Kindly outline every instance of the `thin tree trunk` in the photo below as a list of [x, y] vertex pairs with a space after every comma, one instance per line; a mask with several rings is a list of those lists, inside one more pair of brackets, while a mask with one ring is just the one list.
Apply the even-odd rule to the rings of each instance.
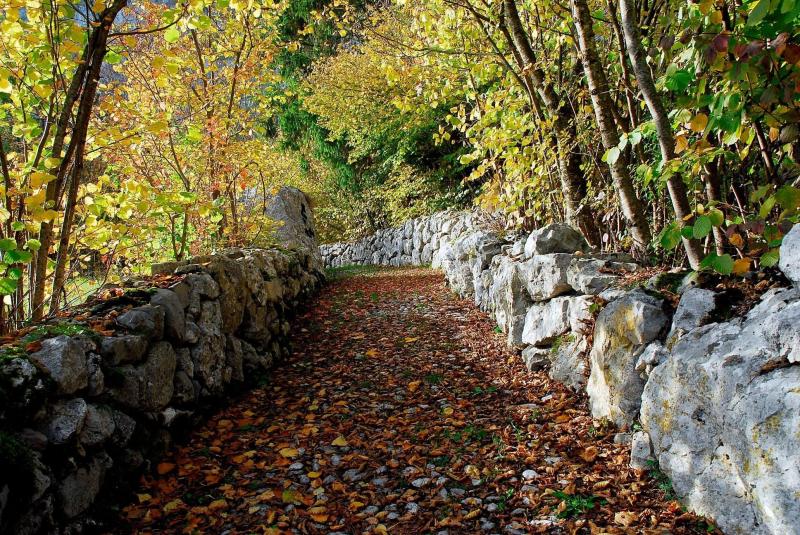
[[599, 234], [595, 219], [584, 202], [587, 190], [585, 177], [580, 168], [583, 159], [577, 140], [577, 135], [572, 112], [557, 94], [551, 84], [547, 82], [545, 75], [536, 65], [537, 60], [528, 36], [522, 24], [516, 4], [514, 0], [503, 0], [503, 17], [508, 26], [504, 32], [509, 45], [522, 63], [521, 69], [530, 85], [534, 87], [553, 118], [556, 132], [556, 146], [562, 192], [565, 203], [566, 220], [581, 230], [591, 246], [596, 247], [600, 245]]
[[[589, 88], [599, 130], [604, 148], [608, 150], [618, 146], [620, 138], [611, 109], [615, 105], [609, 95], [609, 88], [606, 76], [595, 47], [591, 16], [586, 0], [571, 0], [570, 2], [578, 38], [581, 59]], [[628, 169], [628, 161], [623, 153], [609, 165], [613, 182], [618, 194], [622, 211], [626, 218], [631, 236], [634, 242], [634, 250], [643, 253], [652, 238], [648, 222], [639, 199], [636, 195]]]
[[[60, 298], [65, 282], [72, 228], [77, 200], [77, 195], [84, 168], [84, 156], [89, 124], [100, 77], [100, 72], [107, 50], [107, 38], [116, 15], [126, 4], [128, 0], [118, 0], [102, 14], [100, 25], [96, 27], [92, 37], [90, 61], [84, 86], [70, 143], [73, 147], [74, 161], [66, 201], [60, 236], [50, 302], [50, 314], [54, 313], [58, 310]], [[43, 307], [39, 306], [40, 313], [43, 314]]]
[[[654, 120], [662, 158], [665, 164], [676, 157], [674, 133], [662, 101], [655, 87], [651, 72], [646, 60], [645, 52], [641, 43], [636, 12], [631, 0], [620, 0], [620, 7], [625, 44], [639, 88]], [[681, 176], [674, 173], [667, 181], [667, 187], [675, 214], [679, 221], [685, 221], [693, 216], [685, 185]], [[704, 256], [701, 244], [697, 239], [681, 238], [690, 264], [693, 269], [698, 269]]]

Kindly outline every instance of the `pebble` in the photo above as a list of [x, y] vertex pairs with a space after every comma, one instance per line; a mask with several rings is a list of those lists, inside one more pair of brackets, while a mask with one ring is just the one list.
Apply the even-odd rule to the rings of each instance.
[[376, 478], [371, 481], [372, 485], [379, 487], [382, 487], [387, 483], [388, 479], [384, 477], [380, 477], [382, 478]]
[[449, 488], [449, 493], [455, 497], [460, 497], [464, 496], [467, 492], [463, 489], [459, 488], [451, 488], [450, 490]]
[[526, 469], [522, 474], [523, 479], [527, 480], [531, 480], [536, 478], [537, 476], [538, 478], [538, 473], [535, 471], [531, 469]]
[[405, 508], [407, 513], [416, 514], [419, 510], [419, 506], [417, 503], [413, 502], [408, 502], [410, 503], [407, 503]]
[[480, 522], [480, 526], [482, 531], [489, 531], [495, 528], [495, 524], [487, 519], [481, 517]]
[[412, 481], [412, 485], [416, 488], [421, 488], [428, 485], [431, 481], [431, 479], [426, 477], [422, 477], [424, 478], [419, 478]]
[[545, 461], [549, 464], [553, 465], [561, 461], [561, 457], [557, 456], [547, 456], [549, 457], [545, 457]]
[[345, 471], [342, 477], [344, 481], [355, 482], [360, 480], [363, 478], [363, 474], [356, 469], [349, 469]]
[[368, 514], [366, 515], [372, 516], [379, 512], [380, 508], [376, 506], [372, 505], [367, 507], [363, 510], [363, 513]]
[[289, 466], [289, 470], [293, 471], [297, 471], [302, 470], [304, 466], [303, 463], [299, 462], [295, 462]]

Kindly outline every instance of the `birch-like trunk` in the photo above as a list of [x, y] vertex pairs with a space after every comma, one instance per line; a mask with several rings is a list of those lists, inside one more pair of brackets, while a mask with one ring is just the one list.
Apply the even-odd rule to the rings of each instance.
[[[612, 109], [615, 104], [609, 96], [609, 88], [603, 65], [600, 61], [597, 53], [591, 15], [586, 0], [571, 0], [570, 3], [577, 34], [581, 60], [591, 95], [591, 99], [603, 145], [608, 150], [619, 145], [620, 137], [613, 116]], [[644, 252], [652, 237], [648, 222], [641, 203], [636, 194], [628, 168], [627, 158], [623, 151], [616, 160], [609, 164], [613, 183], [618, 195], [621, 207], [637, 252]]]

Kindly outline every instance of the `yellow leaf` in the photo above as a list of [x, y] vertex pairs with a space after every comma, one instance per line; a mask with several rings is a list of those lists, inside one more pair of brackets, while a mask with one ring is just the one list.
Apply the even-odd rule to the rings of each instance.
[[137, 494], [137, 498], [140, 504], [151, 500], [152, 496], [151, 495], [146, 493], [141, 493], [143, 494]]
[[307, 476], [309, 479], [315, 479], [320, 477], [322, 473], [318, 472], [309, 472], [308, 471]]
[[700, 133], [704, 131], [708, 123], [708, 116], [703, 113], [699, 113], [692, 118], [689, 126], [692, 131]]
[[683, 152], [688, 146], [688, 141], [685, 136], [681, 135], [677, 135], [675, 139], [675, 150], [676, 154]]
[[373, 348], [374, 349], [370, 349], [364, 354], [369, 357], [375, 357], [378, 355], [378, 351], [377, 350]]
[[386, 526], [382, 524], [379, 524], [374, 528], [373, 533], [380, 535], [388, 535], [388, 532]]
[[318, 507], [313, 507], [308, 510], [309, 514], [314, 521], [323, 523], [327, 521], [328, 517], [327, 511], [325, 507], [317, 506]]
[[403, 340], [407, 343], [411, 343], [415, 342], [420, 338], [416, 337], [408, 337]]
[[164, 506], [163, 511], [168, 514], [180, 508], [183, 504], [182, 500], [178, 499], [176, 499], [169, 502]]
[[279, 451], [280, 455], [286, 458], [293, 458], [299, 455], [299, 453], [297, 449], [291, 448], [284, 448]]
[[345, 447], [349, 445], [347, 441], [343, 436], [338, 436], [332, 443], [333, 446]]
[[421, 383], [421, 381], [413, 381], [408, 384], [408, 390], [411, 392], [415, 392], [419, 387]]
[[147, 132], [155, 134], [159, 133], [164, 132], [169, 128], [167, 121], [157, 121], [152, 123], [145, 128]]
[[349, 508], [351, 511], [355, 511], [359, 509], [364, 507], [366, 505], [362, 502], [357, 501], [353, 501], [349, 503]]
[[227, 509], [228, 505], [227, 501], [224, 499], [220, 499], [213, 501], [207, 506], [210, 511], [215, 511], [220, 510]]
[[453, 414], [454, 410], [452, 407], [446, 407], [442, 411], [445, 416], [449, 416]]
[[480, 515], [481, 511], [480, 509], [476, 509], [471, 511], [464, 517], [465, 520], [469, 520], [475, 518]]
[[735, 260], [732, 272], [736, 275], [741, 275], [745, 273], [750, 270], [751, 260], [750, 258], [743, 258]]
[[731, 244], [738, 248], [740, 248], [744, 246], [744, 241], [742, 237], [739, 233], [735, 233], [730, 236], [729, 240]]
[[13, 90], [13, 86], [8, 79], [3, 77], [4, 78], [0, 78], [0, 93], [6, 93], [10, 94]]
[[56, 176], [44, 172], [36, 171], [30, 174], [29, 183], [30, 187], [34, 188], [38, 188], [56, 179]]

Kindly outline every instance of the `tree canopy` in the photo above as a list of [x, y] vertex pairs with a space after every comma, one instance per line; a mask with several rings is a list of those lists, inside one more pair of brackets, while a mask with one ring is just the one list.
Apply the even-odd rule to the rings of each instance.
[[298, 186], [312, 196], [323, 241], [350, 239], [442, 209], [477, 206], [500, 214], [508, 230], [529, 229], [559, 219], [577, 226], [593, 246], [606, 250], [628, 250], [644, 261], [681, 264], [734, 276], [777, 264], [780, 241], [799, 216], [800, 6], [793, 0], [570, 0], [566, 2], [517, 0], [190, 0], [173, 4], [154, 1], [102, 0], [79, 5], [65, 0], [0, 0], [0, 224], [2, 323], [8, 329], [55, 312], [94, 284], [144, 270], [151, 261], [181, 259], [232, 245], [261, 246], [270, 243], [274, 224], [264, 216], [263, 200], [282, 183]]

